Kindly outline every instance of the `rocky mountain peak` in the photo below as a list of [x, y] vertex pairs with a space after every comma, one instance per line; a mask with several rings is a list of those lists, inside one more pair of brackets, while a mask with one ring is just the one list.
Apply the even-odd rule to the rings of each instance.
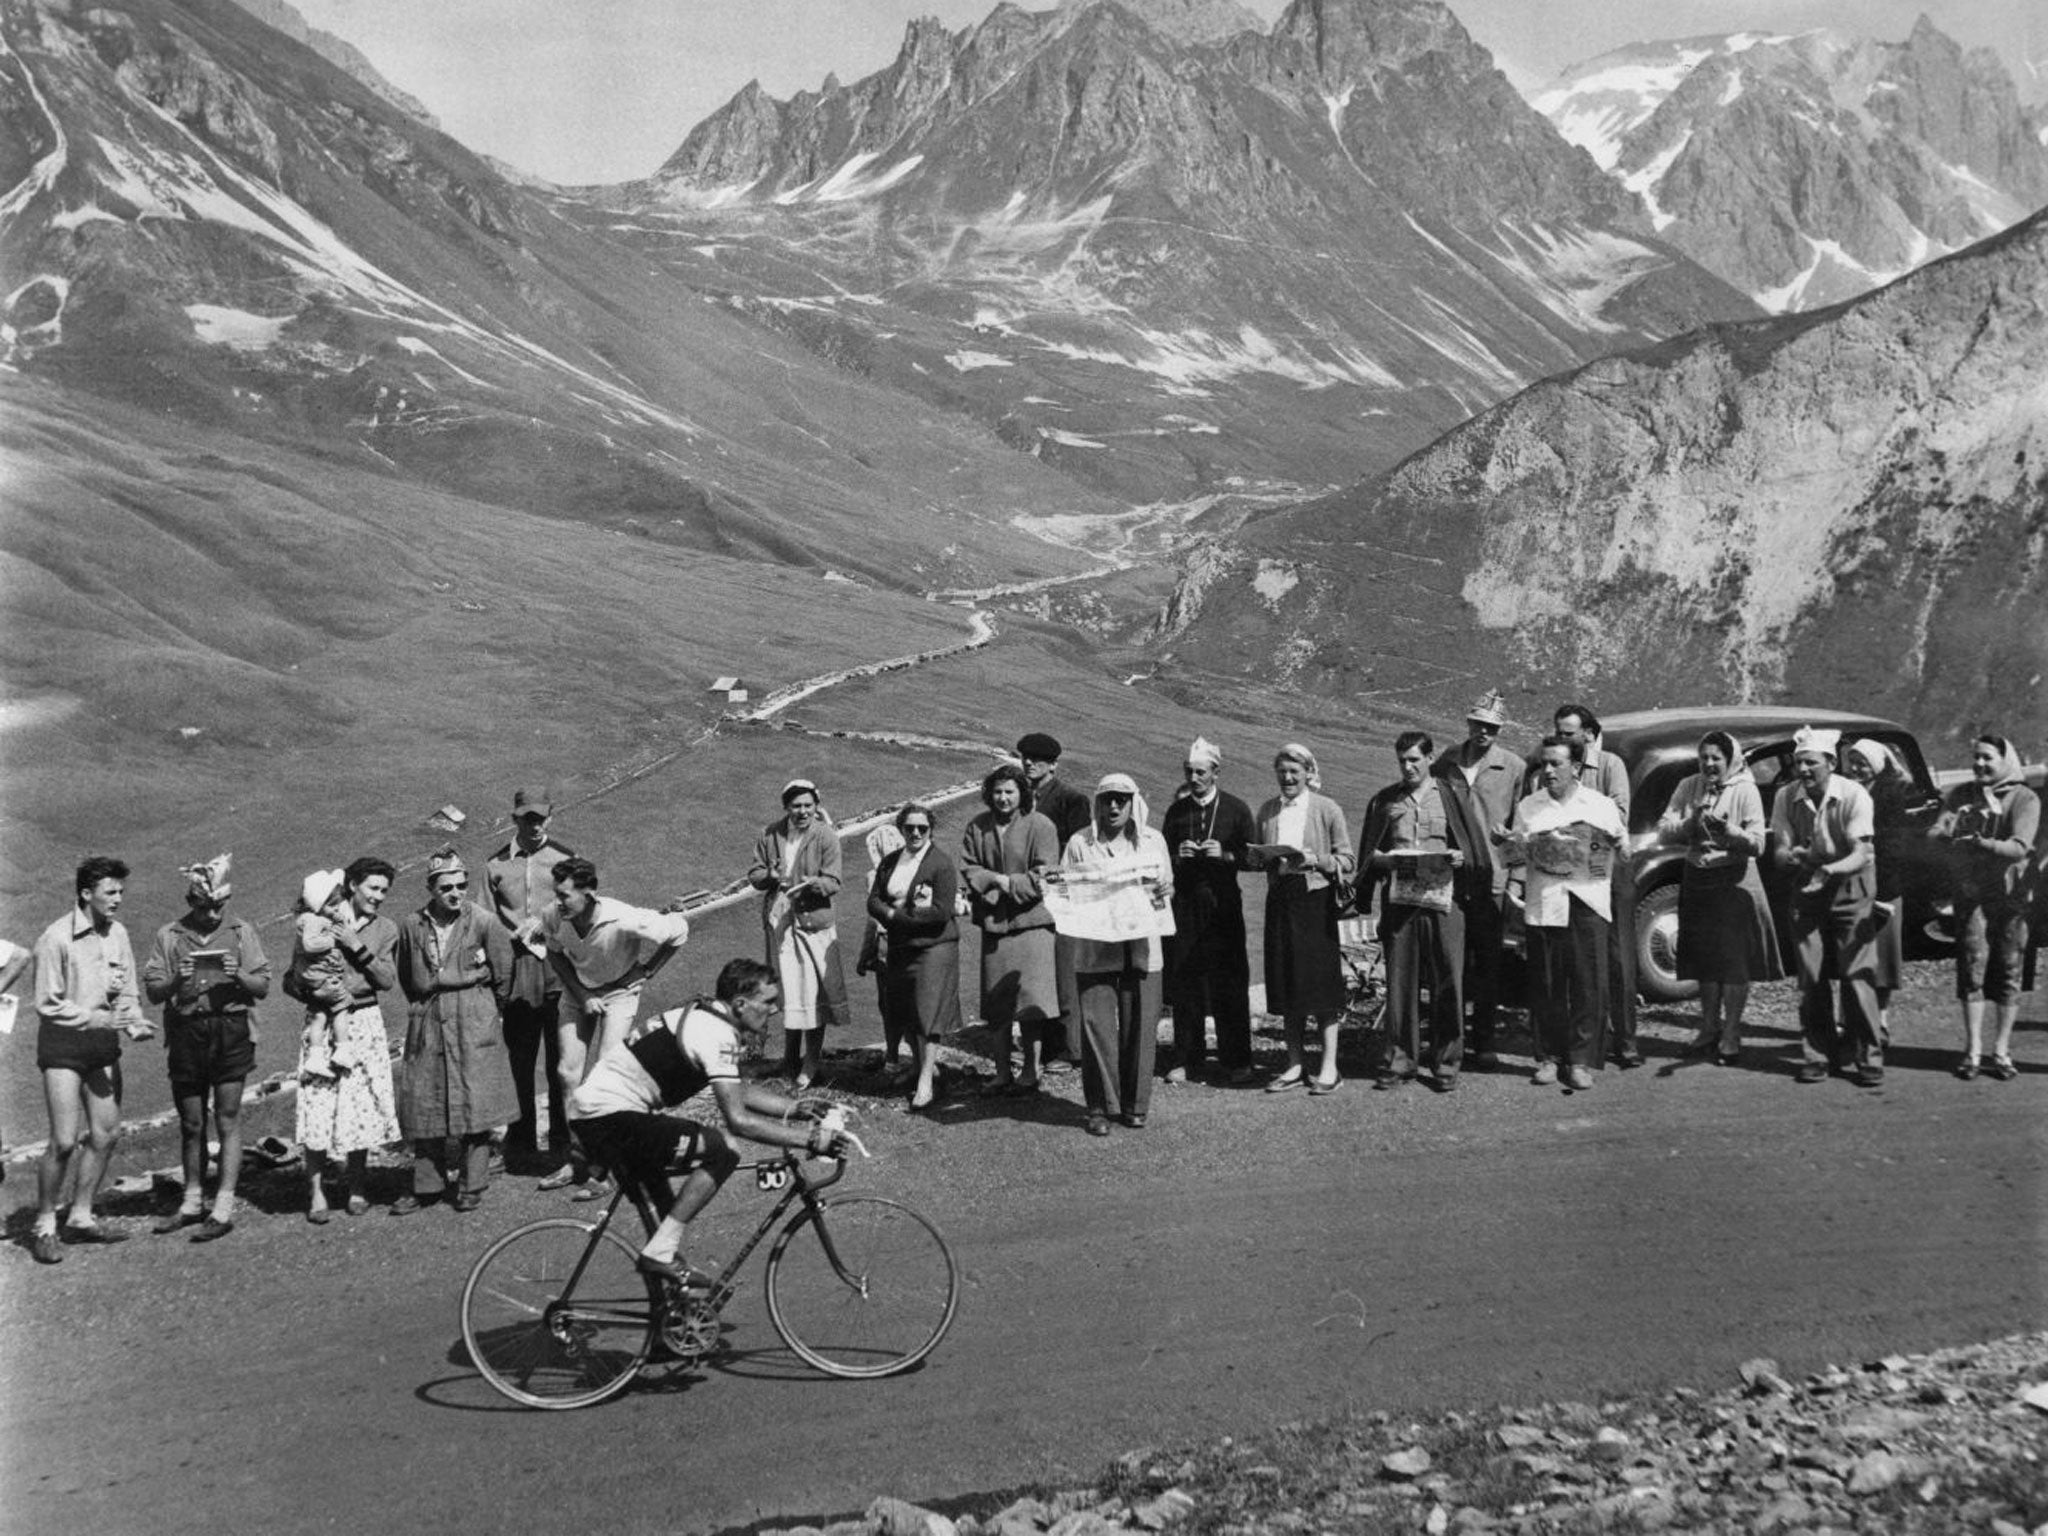
[[1295, 0], [1274, 25], [1272, 37], [1306, 50], [1314, 59], [1321, 77], [1337, 86], [1402, 67], [1425, 54], [1442, 53], [1468, 70], [1491, 59], [1475, 44], [1448, 7], [1435, 0]]
[[388, 81], [357, 48], [336, 35], [310, 26], [300, 12], [286, 0], [235, 0], [238, 5], [268, 25], [308, 47], [408, 115], [430, 127], [439, 129], [439, 122], [418, 99]]
[[1234, 0], [1061, 0], [1057, 13], [1064, 19], [1092, 6], [1115, 3], [1143, 20], [1149, 27], [1178, 43], [1193, 44], [1219, 41], [1247, 31], [1263, 33], [1266, 27], [1260, 16]]

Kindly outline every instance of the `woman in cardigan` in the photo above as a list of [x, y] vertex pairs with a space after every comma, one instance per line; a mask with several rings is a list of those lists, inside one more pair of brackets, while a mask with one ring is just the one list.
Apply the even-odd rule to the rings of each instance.
[[[350, 1000], [334, 1021], [335, 1044], [327, 1075], [300, 1074], [296, 1105], [296, 1138], [304, 1149], [309, 1191], [308, 1220], [323, 1225], [331, 1216], [322, 1179], [331, 1158], [344, 1160], [347, 1211], [352, 1217], [367, 1210], [367, 1154], [400, 1139], [388, 1038], [378, 994], [398, 985], [395, 963], [398, 929], [391, 919], [379, 915], [396, 873], [391, 863], [365, 856], [346, 867], [340, 894], [330, 905], [340, 953], [348, 969]], [[297, 978], [303, 974], [295, 956], [282, 984], [285, 991], [303, 1003]]]
[[1996, 1031], [1987, 1074], [2003, 1082], [2018, 1075], [2008, 1052], [2018, 1010], [2022, 964], [2027, 947], [2028, 897], [2025, 884], [2040, 826], [2039, 798], [2024, 784], [2019, 756], [2006, 738], [1985, 734], [1972, 743], [1972, 779], [1946, 794], [1943, 809], [1928, 834], [1955, 849], [1958, 861], [1955, 911], [1957, 986], [1963, 1017], [1966, 1049], [1954, 1072], [1965, 1080], [1978, 1075], [1986, 1002], [1996, 1009]]
[[1273, 759], [1279, 793], [1262, 805], [1257, 816], [1259, 846], [1285, 848], [1282, 854], [1254, 852], [1252, 865], [1268, 869], [1269, 885], [1264, 924], [1264, 969], [1268, 1011], [1282, 1017], [1287, 1063], [1282, 1073], [1266, 1085], [1269, 1093], [1299, 1088], [1305, 1080], [1304, 1051], [1308, 1019], [1315, 1018], [1321, 1031], [1321, 1056], [1311, 1092], [1330, 1092], [1338, 1085], [1337, 1035], [1347, 996], [1338, 937], [1338, 887], [1349, 879], [1354, 864], [1348, 828], [1341, 807], [1320, 792], [1320, 777], [1314, 754], [1304, 745], [1290, 742]]
[[[1086, 1128], [1090, 1135], [1107, 1136], [1112, 1116], [1134, 1129], [1143, 1128], [1147, 1117], [1162, 1004], [1163, 946], [1157, 933], [1122, 941], [1077, 938], [1075, 966], [1084, 1040], [1084, 1092], [1088, 1113]], [[1146, 824], [1147, 808], [1130, 776], [1114, 772], [1103, 777], [1096, 788], [1092, 823], [1073, 835], [1063, 852], [1063, 870], [1112, 867], [1119, 873], [1136, 874], [1159, 913], [1168, 911], [1172, 894], [1171, 858], [1162, 835]]]
[[934, 816], [929, 807], [913, 801], [897, 813], [896, 822], [905, 846], [882, 861], [868, 899], [868, 912], [883, 928], [887, 951], [883, 974], [889, 1010], [908, 1023], [910, 1049], [918, 1070], [909, 1100], [911, 1110], [927, 1109], [934, 1100], [937, 1039], [960, 1028], [958, 930], [955, 914], [960, 880], [952, 862], [933, 845]]
[[1678, 977], [1699, 982], [1703, 1025], [1687, 1054], [1702, 1056], [1712, 1053], [1723, 1067], [1738, 1063], [1742, 1021], [1751, 982], [1778, 979], [1784, 975], [1767, 900], [1754, 862], [1764, 850], [1768, 828], [1759, 790], [1735, 738], [1717, 729], [1703, 736], [1697, 746], [1698, 772], [1680, 782], [1658, 828], [1664, 836], [1684, 838], [1687, 848], [1680, 886], [1676, 967]]
[[[1005, 762], [985, 777], [981, 792], [986, 811], [973, 819], [963, 833], [961, 875], [969, 890], [973, 919], [981, 930], [981, 1015], [994, 1032], [995, 1094], [1030, 1094], [1038, 1088], [1038, 1051], [1050, 1026], [1059, 1024], [1053, 921], [1043, 902], [1039, 876], [1061, 861], [1054, 823], [1032, 809], [1028, 782], [1020, 768]], [[1010, 1046], [1013, 1024], [1021, 1038], [1021, 1071], [1013, 1075]]]
[[747, 879], [763, 893], [762, 916], [767, 962], [776, 969], [783, 1000], [785, 1070], [799, 1093], [807, 1089], [818, 1074], [824, 1026], [850, 1020], [833, 904], [843, 879], [839, 838], [822, 811], [815, 784], [795, 778], [782, 791], [783, 816], [763, 829]]

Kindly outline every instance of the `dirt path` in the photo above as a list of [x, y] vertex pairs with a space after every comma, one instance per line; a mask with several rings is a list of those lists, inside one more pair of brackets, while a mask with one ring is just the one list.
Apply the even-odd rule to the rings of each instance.
[[[606, 1528], [691, 1531], [856, 1509], [881, 1490], [925, 1499], [1041, 1478], [1080, 1481], [1124, 1448], [1284, 1421], [1349, 1402], [1411, 1414], [1464, 1403], [1580, 1398], [1727, 1379], [1743, 1358], [1772, 1354], [1792, 1372], [2043, 1326], [2048, 1229], [2039, 1219], [2048, 1148], [2038, 1131], [2048, 1055], [2038, 1000], [2026, 1010], [2020, 1082], [1960, 1084], [1947, 1075], [1953, 1004], [1935, 967], [1919, 967], [1900, 1005], [1893, 1072], [1883, 1092], [1791, 1084], [1787, 1033], [1767, 1034], [1752, 1072], [1677, 1065], [1683, 1019], [1652, 1015], [1652, 1067], [1568, 1097], [1508, 1076], [1472, 1077], [1454, 1098], [1348, 1090], [1330, 1099], [1162, 1088], [1147, 1132], [1082, 1137], [1072, 1090], [1024, 1111], [970, 1107], [937, 1124], [879, 1113], [858, 1188], [908, 1197], [942, 1223], [966, 1267], [960, 1323], [926, 1369], [888, 1383], [826, 1383], [781, 1352], [750, 1277], [730, 1315], [734, 1352], [700, 1378], [649, 1383], [613, 1405], [570, 1417], [513, 1412], [463, 1361], [454, 1307], [462, 1275], [485, 1241], [520, 1219], [576, 1209], [506, 1180], [477, 1215], [368, 1216], [315, 1230], [289, 1210], [253, 1211], [230, 1240], [203, 1248], [151, 1236], [39, 1270], [19, 1245], [0, 1250], [0, 1331], [8, 1339], [0, 1413], [1, 1528], [30, 1531]], [[705, 1220], [706, 1258], [759, 1212], [751, 1192], [731, 1191]]]

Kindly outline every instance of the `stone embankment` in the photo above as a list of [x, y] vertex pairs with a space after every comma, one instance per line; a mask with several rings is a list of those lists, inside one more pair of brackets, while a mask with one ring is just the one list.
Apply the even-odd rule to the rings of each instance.
[[1745, 1362], [1734, 1385], [1713, 1394], [1682, 1388], [1661, 1399], [1452, 1412], [1430, 1423], [1393, 1423], [1385, 1412], [1279, 1427], [1257, 1438], [1127, 1453], [1091, 1487], [1031, 1490], [1016, 1498], [953, 1501], [950, 1515], [890, 1497], [877, 1498], [861, 1517], [819, 1526], [759, 1527], [764, 1536], [1115, 1536], [1125, 1533], [1419, 1532], [1424, 1533], [1743, 1532], [1758, 1536], [1818, 1536], [1825, 1532], [2048, 1536], [2048, 1333], [1912, 1356], [1892, 1356], [1851, 1368], [1828, 1367], [1793, 1382], [1770, 1359]]

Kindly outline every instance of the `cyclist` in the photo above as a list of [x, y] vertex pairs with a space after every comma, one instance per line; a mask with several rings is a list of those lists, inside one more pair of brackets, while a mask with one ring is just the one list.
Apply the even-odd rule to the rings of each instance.
[[[604, 1054], [569, 1098], [568, 1115], [590, 1159], [615, 1171], [657, 1205], [662, 1220], [636, 1260], [640, 1272], [680, 1283], [691, 1273], [682, 1251], [688, 1224], [713, 1198], [741, 1160], [728, 1138], [718, 1128], [657, 1111], [682, 1104], [710, 1086], [728, 1130], [741, 1138], [821, 1156], [841, 1156], [851, 1143], [837, 1128], [815, 1121], [800, 1104], [741, 1078], [742, 1036], [759, 1037], [782, 1009], [777, 973], [759, 961], [738, 957], [726, 963], [716, 978], [714, 996], [649, 1018]], [[670, 1191], [669, 1173], [685, 1174], [680, 1191]]]

